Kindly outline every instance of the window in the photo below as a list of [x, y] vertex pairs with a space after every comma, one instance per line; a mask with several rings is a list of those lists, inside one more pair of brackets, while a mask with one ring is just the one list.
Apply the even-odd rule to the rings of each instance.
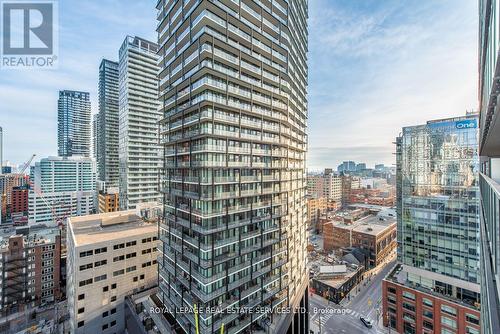
[[113, 262], [117, 262], [125, 259], [124, 255], [121, 255], [113, 258]]
[[93, 250], [88, 250], [90, 251], [86, 251], [80, 252], [80, 257], [85, 257], [94, 255], [93, 254]]
[[102, 275], [101, 275], [94, 278], [94, 281], [97, 282], [104, 280], [108, 277], [107, 276], [106, 274]]
[[432, 300], [431, 300], [427, 298], [422, 298], [422, 299], [424, 305], [429, 307], [433, 307], [433, 303]]
[[456, 316], [456, 309], [447, 305], [443, 305], [445, 304], [441, 305], [441, 311], [447, 314], [451, 315]]
[[130, 253], [126, 255], [126, 257], [127, 259], [136, 257], [136, 252], [132, 252], [134, 253]]
[[102, 317], [104, 318], [108, 316], [109, 315], [108, 311], [106, 311], [102, 313]]
[[403, 308], [404, 308], [411, 311], [415, 312], [415, 306], [412, 304], [407, 302], [403, 302]]
[[78, 322], [78, 326], [77, 324], [78, 328], [80, 328], [84, 326], [84, 321], [82, 321]]
[[113, 273], [113, 277], [120, 276], [118, 275], [123, 275], [125, 271], [123, 270], [125, 269], [121, 269], [121, 270], [114, 271]]
[[152, 240], [151, 236], [150, 238], [148, 238], [142, 239], [142, 243], [151, 242]]
[[480, 334], [480, 331], [477, 329], [473, 328], [469, 326], [467, 326], [466, 329], [466, 334]]
[[133, 282], [137, 282], [138, 281], [138, 277], [136, 276], [134, 277], [133, 278]]
[[415, 296], [414, 294], [407, 291], [403, 291], [403, 297], [407, 298], [411, 300], [415, 300]]
[[85, 309], [84, 307], [78, 309], [78, 314], [84, 313]]
[[112, 296], [110, 300], [112, 302], [116, 301], [117, 297], [116, 296]]
[[467, 313], [466, 314], [466, 321], [473, 324], [479, 325], [479, 318], [475, 315]]
[[455, 320], [444, 316], [442, 316], [441, 319], [442, 324], [443, 324], [451, 328], [455, 329], [457, 328], [457, 324]]
[[113, 246], [114, 251], [115, 250], [125, 248], [125, 244], [123, 242], [122, 244], [118, 244]]
[[423, 315], [428, 318], [431, 319], [433, 319], [433, 312], [425, 309], [423, 311]]
[[79, 286], [82, 287], [86, 285], [92, 284], [93, 283], [93, 279], [91, 277], [90, 279], [84, 280], [79, 282]]
[[110, 326], [112, 327], [116, 325], [116, 320], [112, 320], [114, 321], [111, 321]]
[[102, 330], [106, 330], [108, 328], [108, 324], [104, 324], [102, 327]]
[[396, 294], [396, 289], [393, 287], [388, 287], [388, 292], [395, 294]]
[[78, 300], [83, 300], [85, 298], [85, 294], [82, 294], [78, 295]]
[[136, 270], [136, 266], [130, 266], [132, 267], [128, 267], [126, 270], [127, 274], [129, 272], [135, 271]]
[[116, 312], [116, 308], [112, 308], [114, 309], [111, 309], [110, 313], [113, 314], [117, 313]]
[[94, 266], [97, 267], [102, 266], [107, 264], [107, 260], [101, 260], [103, 261], [98, 261], [94, 263]]
[[423, 323], [423, 327], [430, 330], [433, 330], [433, 323], [432, 323], [428, 321], [424, 320]]
[[99, 248], [95, 250], [95, 254], [98, 254], [107, 252], [107, 247], [102, 247], [104, 248]]
[[141, 274], [140, 277], [141, 280], [143, 280], [145, 276], [144, 274]]
[[136, 241], [129, 241], [131, 242], [127, 242], [126, 245], [128, 247], [135, 246], [136, 245]]
[[117, 285], [118, 284], [114, 283], [111, 285], [111, 289], [116, 289]]
[[88, 263], [90, 264], [81, 265], [79, 269], [81, 271], [82, 271], [93, 268], [93, 264], [92, 263]]
[[103, 292], [107, 292], [109, 289], [109, 287], [108, 286], [104, 286], [103, 288]]

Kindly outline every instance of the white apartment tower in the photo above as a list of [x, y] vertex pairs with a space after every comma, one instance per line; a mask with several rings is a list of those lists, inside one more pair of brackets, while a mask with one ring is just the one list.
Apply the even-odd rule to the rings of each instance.
[[138, 203], [155, 202], [159, 201], [158, 183], [160, 160], [160, 150], [158, 140], [158, 123], [160, 116], [158, 97], [158, 45], [138, 37], [127, 36], [124, 41], [119, 51], [119, 176], [120, 208], [125, 209], [135, 208]]
[[44, 223], [49, 224], [57, 224], [62, 223], [65, 217], [74, 216], [87, 215], [94, 212], [95, 208], [96, 174], [96, 168], [94, 159], [86, 157], [50, 157], [42, 159], [31, 167], [31, 173], [30, 177], [31, 185], [28, 196], [29, 214], [29, 225]]

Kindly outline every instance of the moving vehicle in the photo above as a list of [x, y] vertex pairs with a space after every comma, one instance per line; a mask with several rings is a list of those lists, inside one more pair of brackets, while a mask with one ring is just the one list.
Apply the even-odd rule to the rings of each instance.
[[368, 328], [372, 328], [373, 325], [371, 320], [365, 317], [361, 316], [360, 315], [360, 319], [363, 324]]

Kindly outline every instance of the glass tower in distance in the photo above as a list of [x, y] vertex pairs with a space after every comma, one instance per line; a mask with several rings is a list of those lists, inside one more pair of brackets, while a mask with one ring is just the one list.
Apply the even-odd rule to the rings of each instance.
[[91, 107], [89, 93], [84, 92], [64, 90], [59, 92], [58, 107], [58, 156], [79, 156], [90, 157], [91, 149]]
[[107, 59], [103, 59], [99, 67], [98, 100], [98, 104], [99, 108], [96, 133], [97, 133], [96, 148], [96, 155], [98, 167], [98, 178], [106, 183], [106, 187], [118, 187], [119, 179], [119, 166], [118, 157], [119, 135], [119, 117], [118, 94], [118, 63]]
[[306, 246], [306, 179], [305, 170], [307, 103], [307, 24], [308, 6], [306, 0], [220, 1], [183, 1], [161, 0], [157, 2], [160, 64], [160, 98], [162, 118], [160, 122], [160, 140], [163, 147], [164, 174], [161, 181], [165, 219], [160, 223], [161, 255], [159, 262], [159, 297], [186, 333], [195, 333], [197, 313], [178, 312], [180, 307], [198, 307], [199, 333], [216, 333], [224, 326], [226, 333], [248, 333], [263, 330], [274, 333], [308, 333], [308, 314], [302, 313], [278, 314], [276, 307], [307, 307]]

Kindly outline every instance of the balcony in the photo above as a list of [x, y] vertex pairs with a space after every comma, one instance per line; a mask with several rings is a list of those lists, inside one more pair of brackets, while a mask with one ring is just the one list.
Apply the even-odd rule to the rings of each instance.
[[483, 318], [488, 318], [490, 330], [500, 329], [500, 307], [499, 302], [500, 280], [499, 265], [500, 267], [500, 237], [498, 233], [500, 229], [500, 185], [492, 179], [483, 174], [480, 174], [480, 186], [482, 211], [481, 218], [481, 250], [482, 254], [481, 273], [481, 299]]

